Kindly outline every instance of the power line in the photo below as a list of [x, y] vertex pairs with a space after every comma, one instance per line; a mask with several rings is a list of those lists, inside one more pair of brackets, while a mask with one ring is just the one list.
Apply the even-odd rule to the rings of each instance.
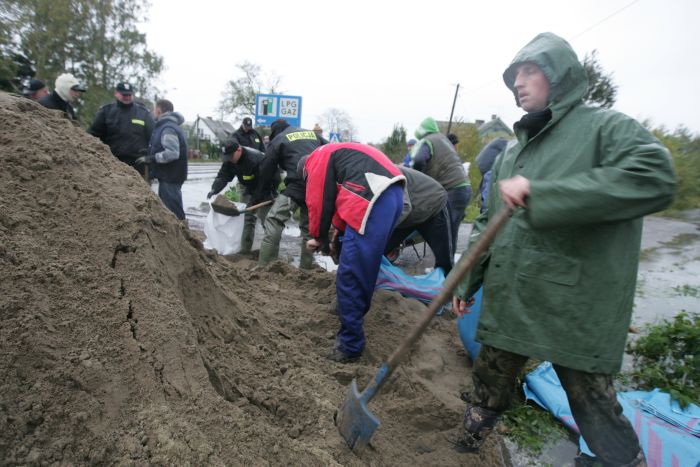
[[569, 40], [572, 40], [577, 38], [598, 26], [604, 22], [610, 19], [624, 10], [628, 8], [641, 0], [633, 0], [633, 1], [612, 13], [611, 14], [585, 29], [579, 33], [571, 37]]

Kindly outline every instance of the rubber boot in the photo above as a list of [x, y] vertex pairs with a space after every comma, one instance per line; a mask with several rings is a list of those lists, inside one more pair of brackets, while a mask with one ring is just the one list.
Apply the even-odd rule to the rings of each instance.
[[315, 262], [314, 259], [313, 252], [309, 251], [306, 247], [306, 239], [302, 237], [301, 245], [300, 268], [306, 270], [312, 269]]
[[[477, 406], [467, 400], [462, 429], [458, 435], [448, 440], [453, 443], [460, 452], [477, 452], [488, 436], [493, 430], [499, 418], [500, 413]], [[461, 396], [465, 400], [465, 393]], [[469, 399], [467, 394], [466, 399]]]
[[[592, 457], [580, 452], [574, 460], [574, 467], [609, 467], [609, 464], [599, 461], [596, 457]], [[646, 459], [643, 450], [640, 450], [636, 457], [628, 463], [622, 465], [616, 464], [620, 467], [647, 467]]]
[[254, 240], [255, 231], [256, 223], [256, 216], [250, 214], [246, 214], [244, 220], [244, 225], [241, 238], [241, 243], [240, 254], [247, 254], [251, 252]]

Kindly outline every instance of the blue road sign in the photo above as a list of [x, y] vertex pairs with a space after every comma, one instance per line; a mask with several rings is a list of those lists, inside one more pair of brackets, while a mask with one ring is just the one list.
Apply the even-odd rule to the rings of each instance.
[[281, 118], [286, 120], [292, 126], [301, 127], [301, 116], [302, 98], [299, 96], [290, 96], [266, 94], [256, 94], [255, 124], [268, 126], [274, 121]]

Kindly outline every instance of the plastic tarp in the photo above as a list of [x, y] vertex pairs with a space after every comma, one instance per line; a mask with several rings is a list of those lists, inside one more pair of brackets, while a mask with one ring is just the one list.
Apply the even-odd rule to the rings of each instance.
[[[241, 236], [244, 224], [244, 216], [229, 216], [217, 213], [211, 208], [204, 226], [204, 231], [206, 238], [203, 244], [205, 248], [215, 250], [222, 255], [228, 255], [240, 251]], [[241, 209], [245, 209], [245, 204], [235, 203]]]
[[397, 291], [405, 297], [416, 299], [427, 304], [441, 291], [445, 276], [442, 268], [436, 268], [428, 274], [415, 276], [412, 276], [404, 272], [400, 267], [392, 265], [386, 257], [382, 257], [382, 261], [375, 288]]
[[461, 317], [458, 316], [456, 321], [458, 330], [463, 344], [468, 353], [470, 359], [473, 363], [477, 357], [480, 350], [481, 344], [476, 341], [476, 335], [480, 313], [483, 292], [483, 288], [479, 288], [476, 294], [474, 294], [474, 303], [470, 308], [470, 313], [466, 313]]
[[[665, 393], [656, 388], [652, 391], [635, 391], [618, 393], [617, 398], [623, 408], [623, 413], [630, 421], [638, 436], [649, 466], [668, 467], [700, 467], [700, 438], [696, 435], [700, 422], [700, 408], [695, 404], [683, 409]], [[570, 429], [577, 433], [580, 433], [573, 419], [566, 395], [550, 362], [544, 362], [526, 376], [524, 385], [525, 396], [550, 412]], [[581, 437], [579, 442], [581, 451], [589, 455], [593, 455]]]

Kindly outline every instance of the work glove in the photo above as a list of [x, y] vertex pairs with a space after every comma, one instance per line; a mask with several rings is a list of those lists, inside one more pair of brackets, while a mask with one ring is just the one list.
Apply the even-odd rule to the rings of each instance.
[[146, 155], [148, 156], [142, 156], [136, 159], [135, 163], [138, 165], [145, 164], [149, 164], [155, 161], [155, 156], [151, 155]]
[[213, 190], [211, 191], [207, 194], [207, 199], [209, 199], [213, 196], [217, 194], [218, 193]]

